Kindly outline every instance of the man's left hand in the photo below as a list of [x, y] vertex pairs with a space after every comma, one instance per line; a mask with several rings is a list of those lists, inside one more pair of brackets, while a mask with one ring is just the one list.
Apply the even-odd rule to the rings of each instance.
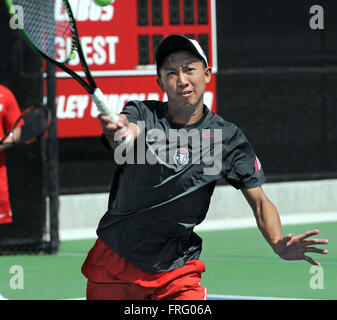
[[274, 247], [274, 251], [283, 259], [288, 260], [304, 260], [314, 265], [321, 265], [317, 261], [304, 254], [312, 252], [322, 254], [327, 254], [328, 250], [324, 249], [320, 249], [315, 247], [310, 247], [313, 245], [328, 244], [328, 239], [312, 239], [304, 240], [307, 238], [314, 235], [319, 234], [319, 230], [314, 230], [308, 231], [296, 236], [289, 234], [283, 237], [280, 241], [276, 243]]

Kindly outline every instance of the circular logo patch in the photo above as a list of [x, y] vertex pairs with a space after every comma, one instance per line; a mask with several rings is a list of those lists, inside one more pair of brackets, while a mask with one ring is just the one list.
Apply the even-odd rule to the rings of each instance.
[[179, 165], [177, 166], [182, 166], [188, 163], [189, 159], [189, 154], [188, 150], [187, 150], [183, 148], [180, 148], [176, 150], [174, 157], [175, 164]]

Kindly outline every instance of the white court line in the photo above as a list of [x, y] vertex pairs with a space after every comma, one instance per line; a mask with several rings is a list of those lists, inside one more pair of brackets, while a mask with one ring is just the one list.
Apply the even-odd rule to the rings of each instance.
[[[231, 230], [249, 228], [257, 227], [255, 219], [253, 216], [249, 218], [227, 219], [209, 219], [205, 221], [196, 227], [195, 226], [195, 231], [206, 231], [227, 230]], [[337, 221], [337, 212], [319, 212], [317, 213], [308, 213], [292, 214], [281, 216], [282, 225], [290, 225], [305, 224], [318, 223], [333, 222]], [[93, 239], [97, 238], [96, 232], [96, 228], [78, 228], [74, 229], [70, 229], [60, 230], [60, 240], [70, 240]]]
[[[248, 228], [257, 227], [255, 218], [253, 216], [248, 218], [228, 219], [210, 219], [202, 223], [195, 228], [196, 231], [201, 231], [230, 230]], [[333, 222], [337, 221], [337, 212], [320, 212], [318, 213], [308, 213], [292, 214], [280, 216], [282, 225], [290, 225], [305, 224], [318, 223]]]
[[[213, 257], [201, 256], [201, 260], [206, 261], [230, 261], [247, 262], [276, 263], [280, 263], [289, 264], [289, 261], [278, 258], [272, 259], [274, 258], [257, 258], [251, 257], [253, 258], [247, 257]], [[337, 266], [337, 261], [333, 261], [325, 260], [320, 262], [322, 266], [325, 266], [329, 265], [336, 266]], [[307, 264], [307, 262], [303, 260], [297, 260], [295, 261], [291, 261], [291, 264]]]
[[[206, 261], [230, 261], [247, 262], [268, 263], [280, 263], [289, 264], [289, 261], [283, 260], [279, 258], [268, 258], [246, 257], [219, 257], [205, 256], [201, 256], [201, 260]], [[58, 256], [81, 257], [85, 258], [87, 255], [87, 253], [69, 252], [61, 252], [57, 253]], [[337, 266], [337, 261], [336, 261], [325, 260], [320, 263], [324, 266], [330, 265], [335, 266]], [[301, 261], [291, 261], [292, 264], [306, 264], [308, 263], [303, 260], [299, 260]], [[0, 301], [1, 299], [1, 294], [0, 296]]]

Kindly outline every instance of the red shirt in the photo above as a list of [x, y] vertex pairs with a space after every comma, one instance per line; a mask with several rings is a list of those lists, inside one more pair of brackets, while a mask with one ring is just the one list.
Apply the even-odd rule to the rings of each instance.
[[[5, 133], [10, 130], [17, 119], [21, 114], [21, 112], [16, 99], [12, 92], [7, 88], [1, 85], [0, 86], [0, 139], [4, 137]], [[7, 173], [5, 163], [5, 156], [3, 151], [0, 151], [0, 223], [8, 223], [12, 221], [11, 214], [8, 189]]]

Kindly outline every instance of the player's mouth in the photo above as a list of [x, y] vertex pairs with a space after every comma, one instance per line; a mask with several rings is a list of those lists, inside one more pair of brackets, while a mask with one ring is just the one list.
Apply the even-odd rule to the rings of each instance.
[[193, 93], [193, 91], [184, 91], [179, 93], [182, 97], [187, 99], [191, 97]]

